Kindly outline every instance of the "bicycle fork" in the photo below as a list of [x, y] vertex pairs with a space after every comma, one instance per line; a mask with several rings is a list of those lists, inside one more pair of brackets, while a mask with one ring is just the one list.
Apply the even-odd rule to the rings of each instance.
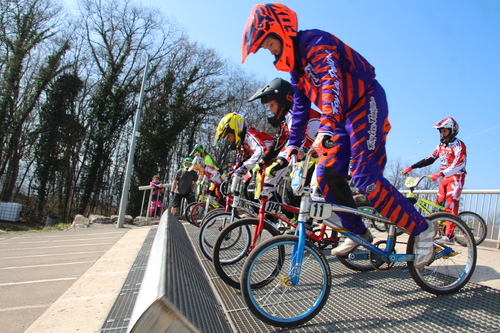
[[295, 235], [298, 236], [298, 243], [292, 247], [291, 260], [289, 270], [289, 274], [291, 285], [295, 285], [299, 283], [301, 273], [304, 251], [306, 240], [306, 234], [305, 223], [308, 217], [310, 206], [310, 202], [309, 197], [310, 189], [305, 187], [301, 200], [297, 226], [296, 228]]

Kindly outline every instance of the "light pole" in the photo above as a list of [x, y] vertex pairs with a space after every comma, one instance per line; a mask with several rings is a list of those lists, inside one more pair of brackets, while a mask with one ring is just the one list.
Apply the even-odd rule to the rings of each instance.
[[117, 228], [122, 228], [124, 224], [125, 215], [126, 209], [128, 202], [128, 196], [130, 185], [130, 181], [134, 158], [136, 143], [136, 141], [140, 134], [138, 130], [141, 117], [144, 90], [146, 82], [149, 64], [149, 56], [148, 56], [145, 67], [144, 72], [143, 79], [140, 92], [138, 105], [135, 117], [133, 132], [128, 158], [127, 165], [119, 209], [118, 219], [117, 224]]

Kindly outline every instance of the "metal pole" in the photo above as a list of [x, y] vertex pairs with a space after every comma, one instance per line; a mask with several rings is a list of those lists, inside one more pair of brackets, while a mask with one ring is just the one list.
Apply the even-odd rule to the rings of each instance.
[[124, 224], [125, 215], [126, 209], [128, 202], [128, 194], [130, 186], [130, 181], [134, 158], [136, 142], [137, 138], [141, 135], [139, 134], [138, 129], [141, 117], [144, 90], [148, 71], [149, 61], [149, 57], [148, 55], [146, 63], [139, 97], [139, 101], [135, 117], [133, 132], [128, 158], [127, 165], [120, 204], [118, 217], [117, 228], [122, 228]]

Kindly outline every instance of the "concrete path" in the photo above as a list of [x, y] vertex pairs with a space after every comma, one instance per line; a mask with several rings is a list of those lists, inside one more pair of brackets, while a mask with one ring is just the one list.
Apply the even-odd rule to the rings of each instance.
[[9, 333], [34, 332], [38, 333], [49, 332], [99, 332], [102, 325], [121, 288], [133, 262], [151, 227], [125, 228], [118, 229], [111, 225], [102, 225], [97, 228], [73, 230], [69, 231], [0, 235], [0, 332]]

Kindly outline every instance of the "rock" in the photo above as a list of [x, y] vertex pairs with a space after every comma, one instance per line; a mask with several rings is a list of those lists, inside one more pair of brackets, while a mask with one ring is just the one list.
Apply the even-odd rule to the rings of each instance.
[[140, 216], [137, 216], [133, 221], [134, 224], [140, 226], [149, 226], [160, 223], [159, 222], [159, 220], [148, 218]]
[[79, 214], [77, 214], [74, 219], [73, 224], [72, 222], [72, 227], [79, 228], [88, 228], [90, 224], [90, 222], [89, 218]]
[[113, 223], [113, 222], [110, 217], [108, 217], [101, 215], [95, 215], [91, 214], [93, 215], [89, 215], [89, 219], [91, 224], [96, 223], [102, 223], [100, 224], [109, 223], [109, 224]]
[[[130, 215], [125, 215], [124, 218], [124, 223], [127, 224], [132, 224], [134, 221], [133, 217]], [[118, 221], [118, 215], [111, 215], [112, 224], [113, 223], [117, 223]]]

